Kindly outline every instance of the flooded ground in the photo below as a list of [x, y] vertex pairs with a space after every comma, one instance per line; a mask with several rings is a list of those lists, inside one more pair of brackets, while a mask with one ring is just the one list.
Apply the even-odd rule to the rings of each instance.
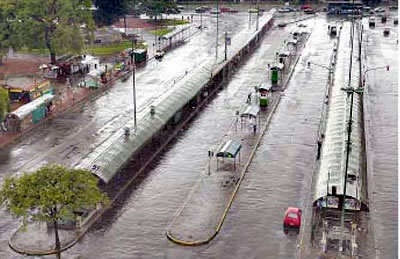
[[[366, 117], [368, 126], [369, 135], [369, 165], [373, 178], [370, 182], [373, 193], [370, 195], [372, 220], [374, 224], [376, 249], [378, 258], [398, 258], [398, 43], [398, 27], [393, 25], [393, 21], [390, 16], [386, 24], [377, 23], [375, 28], [369, 28], [368, 23], [364, 20], [364, 33], [363, 38], [365, 49], [366, 61], [364, 70], [382, 66], [389, 65], [390, 67], [389, 72], [385, 68], [368, 72], [366, 73], [366, 109], [368, 113]], [[390, 34], [386, 37], [382, 36], [384, 27], [390, 28]]]
[[154, 167], [136, 186], [132, 186], [132, 194], [128, 193], [95, 229], [90, 231], [79, 244], [66, 253], [70, 255], [92, 258], [102, 255], [106, 258], [241, 258], [245, 256], [252, 258], [264, 257], [275, 258], [293, 258], [296, 251], [296, 236], [287, 236], [283, 233], [281, 221], [284, 208], [289, 205], [300, 206], [307, 194], [308, 182], [313, 162], [320, 111], [323, 102], [327, 73], [324, 69], [308, 70], [303, 61], [310, 59], [324, 64], [328, 59], [332, 45], [326, 33], [317, 33], [327, 26], [322, 19], [309, 21], [309, 27], [317, 26], [310, 38], [297, 68], [253, 162], [221, 231], [211, 243], [198, 247], [182, 247], [168, 241], [165, 235], [165, 231], [174, 214], [208, 162], [207, 150], [212, 149], [224, 135], [224, 131], [229, 128], [235, 111], [245, 100], [248, 92], [254, 85], [266, 80], [266, 68], [292, 28], [288, 27], [282, 31], [276, 30], [266, 35], [261, 46], [196, 120], [191, 125], [186, 132], [182, 133], [171, 148]]
[[[145, 175], [141, 176], [78, 244], [63, 254], [63, 258], [296, 258], [296, 236], [283, 234], [282, 219], [285, 208], [289, 206], [302, 207], [308, 195], [312, 169], [315, 158], [316, 140], [328, 71], [317, 67], [307, 68], [306, 61], [324, 64], [328, 62], [333, 44], [327, 34], [326, 18], [320, 17], [305, 22], [313, 31], [298, 65], [245, 178], [220, 233], [210, 244], [197, 247], [183, 247], [168, 241], [164, 233], [174, 214], [208, 162], [207, 152], [218, 144], [231, 124], [234, 113], [246, 99], [248, 90], [267, 79], [266, 68], [294, 27], [277, 29], [267, 34], [259, 48], [218, 95], [174, 142], [164, 154]], [[369, 33], [369, 44], [373, 45], [368, 54], [372, 65], [384, 63], [390, 58], [391, 68], [389, 74], [369, 72], [369, 110], [373, 119], [370, 125], [374, 180], [374, 214], [376, 239], [381, 258], [397, 258], [397, 250], [397, 63], [396, 33], [392, 31], [390, 38], [381, 38], [383, 28], [379, 27]], [[113, 129], [116, 116], [129, 116], [129, 108], [123, 115], [111, 114], [104, 107], [115, 104], [115, 100], [121, 100], [119, 105], [127, 107], [130, 103], [129, 95], [124, 98], [132, 82], [127, 81], [84, 109], [75, 111], [84, 115], [82, 121], [77, 121], [72, 113], [53, 123], [60, 123], [54, 130], [65, 130], [66, 137], [73, 132], [79, 135], [79, 129], [93, 125], [98, 129], [108, 124]], [[38, 159], [58, 139], [48, 136], [44, 131], [6, 150], [0, 150], [1, 161], [0, 166], [1, 178], [22, 169], [28, 160]], [[195, 60], [200, 61], [198, 56], [185, 52], [178, 54], [178, 48], [175, 55], [186, 55], [187, 65], [178, 66], [167, 62], [155, 63], [150, 66], [162, 76], [151, 79], [150, 72], [138, 72], [153, 85], [162, 85], [163, 79], [169, 82], [173, 78], [172, 71], [181, 72]], [[1, 211], [0, 258], [22, 258], [8, 248], [7, 241], [11, 231], [18, 225], [17, 221]], [[204, 46], [206, 55], [214, 55], [212, 46], [207, 43], [213, 36], [210, 31], [209, 39], [200, 40], [191, 47]], [[151, 89], [143, 87], [139, 96], [153, 96], [152, 92], [163, 92], [162, 88]], [[61, 127], [61, 119], [72, 128]], [[92, 116], [98, 116], [99, 121], [91, 121]], [[378, 82], [386, 82], [384, 89]], [[240, 22], [230, 26], [243, 26]]]

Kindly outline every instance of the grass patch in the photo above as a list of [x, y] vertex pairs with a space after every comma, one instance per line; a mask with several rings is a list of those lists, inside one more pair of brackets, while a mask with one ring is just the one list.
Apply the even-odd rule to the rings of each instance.
[[49, 51], [47, 50], [49, 49], [30, 49], [27, 47], [23, 47], [17, 51], [18, 53], [25, 54], [42, 55], [50, 55]]
[[113, 44], [105, 45], [94, 45], [88, 46], [84, 48], [83, 52], [96, 56], [102, 56], [111, 55], [122, 51], [128, 48], [131, 48], [132, 44], [130, 41], [124, 41], [122, 42]]
[[165, 22], [163, 24], [167, 26], [182, 25], [187, 24], [190, 22], [186, 20], [175, 20], [167, 19], [169, 20], [165, 20]]
[[[114, 44], [106, 45], [96, 45], [88, 46], [82, 51], [86, 53], [96, 56], [105, 56], [109, 55], [116, 54], [124, 50], [132, 47], [132, 42], [130, 41], [122, 41], [124, 42]], [[148, 47], [143, 44], [144, 43], [138, 42], [135, 47], [145, 49]]]
[[174, 30], [170, 28], [162, 28], [164, 29], [150, 30], [150, 33], [154, 34], [158, 36], [162, 36], [167, 34], [172, 31]]
[[[121, 41], [123, 42], [113, 44], [105, 45], [96, 45], [86, 46], [82, 51], [82, 53], [90, 54], [96, 56], [105, 56], [115, 54], [132, 47], [132, 45], [131, 41]], [[26, 47], [24, 47], [19, 50], [18, 49], [18, 53], [24, 54], [43, 55], [50, 55], [49, 51], [46, 49], [30, 49]], [[148, 48], [142, 43], [137, 43], [137, 48], [144, 48], [142, 49]]]

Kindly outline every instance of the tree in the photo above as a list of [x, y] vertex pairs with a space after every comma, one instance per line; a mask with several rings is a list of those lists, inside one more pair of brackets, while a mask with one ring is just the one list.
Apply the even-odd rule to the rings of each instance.
[[2, 63], [2, 58], [7, 51], [9, 47], [14, 47], [15, 49], [18, 45], [19, 41], [17, 34], [16, 34], [12, 25], [12, 20], [15, 19], [15, 14], [13, 11], [13, 5], [7, 5], [2, 1], [0, 1], [0, 66]]
[[55, 63], [57, 54], [67, 54], [80, 53], [83, 47], [84, 38], [81, 27], [84, 27], [89, 36], [95, 29], [90, 8], [92, 0], [2, 0], [3, 8], [7, 10], [12, 16], [7, 19], [13, 29], [13, 37], [16, 37], [28, 47], [31, 48], [48, 49], [51, 57], [51, 63]]
[[128, 12], [128, 5], [129, 0], [116, 0], [112, 1], [108, 0], [95, 0], [94, 3], [97, 8], [96, 13], [95, 11], [94, 17], [96, 24], [101, 25], [110, 25], [116, 21]]
[[5, 118], [6, 112], [8, 112], [10, 108], [9, 98], [8, 91], [8, 90], [0, 87], [0, 124]]
[[176, 4], [174, 1], [170, 0], [163, 0], [165, 1], [159, 0], [148, 0], [143, 2], [143, 6], [146, 11], [146, 14], [150, 16], [150, 17], [154, 17], [156, 19], [160, 14], [165, 13], [167, 9], [172, 8], [176, 8]]
[[28, 218], [34, 221], [39, 221], [52, 223], [54, 227], [56, 249], [58, 258], [60, 258], [60, 242], [58, 232], [58, 220], [74, 216], [74, 211], [85, 209], [93, 209], [99, 202], [108, 203], [108, 199], [106, 195], [100, 192], [97, 185], [97, 178], [90, 173], [90, 171], [81, 169], [71, 169], [61, 165], [53, 164], [49, 164], [42, 167], [35, 172], [30, 174], [25, 174], [20, 177], [8, 177], [6, 178], [0, 191], [0, 204], [6, 207], [9, 212], [14, 215], [19, 217], [23, 217], [25, 223]]

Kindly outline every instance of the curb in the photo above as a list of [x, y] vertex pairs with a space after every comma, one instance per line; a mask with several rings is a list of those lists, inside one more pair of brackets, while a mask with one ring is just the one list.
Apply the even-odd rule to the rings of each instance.
[[129, 70], [122, 74], [118, 77], [114, 78], [97, 91], [95, 91], [88, 95], [77, 101], [71, 105], [63, 108], [46, 117], [38, 123], [31, 126], [25, 130], [21, 132], [17, 132], [15, 136], [9, 139], [4, 142], [0, 143], [0, 148], [4, 148], [5, 147], [24, 136], [30, 136], [28, 135], [33, 133], [31, 132], [36, 128], [42, 125], [52, 119], [56, 118], [61, 115], [62, 115], [66, 112], [83, 104], [90, 100], [94, 100], [99, 97], [106, 91], [110, 88], [114, 86], [114, 82], [121, 79], [133, 71]]
[[[8, 242], [9, 247], [14, 251], [21, 254], [37, 256], [43, 256], [48, 255], [55, 254], [58, 252], [54, 249], [39, 251], [28, 251], [18, 247], [12, 244], [12, 240], [16, 235], [17, 234], [22, 231], [21, 227], [19, 227], [13, 234], [10, 238]], [[64, 246], [60, 248], [60, 252], [62, 252], [68, 249], [74, 245], [75, 245], [79, 238], [74, 238], [72, 239], [67, 241], [65, 246], [64, 244]]]
[[[271, 112], [268, 116], [265, 124], [255, 143], [248, 160], [243, 168], [239, 179], [233, 192], [230, 197], [228, 202], [221, 217], [213, 235], [211, 235], [208, 239], [196, 241], [191, 242], [182, 240], [176, 238], [171, 234], [170, 229], [177, 217], [182, 211], [186, 204], [190, 199], [200, 181], [203, 177], [199, 177], [194, 186], [192, 187], [190, 195], [185, 201], [182, 207], [178, 210], [168, 228], [166, 232], [166, 235], [168, 239], [177, 244], [185, 246], [196, 246], [206, 244], [210, 242], [220, 231], [234, 199], [247, 172], [255, 153], [258, 148], [261, 141], [269, 125], [271, 119], [275, 112], [282, 97], [282, 93], [286, 88], [289, 83], [298, 62], [304, 49], [304, 46], [297, 58], [285, 83], [283, 89], [279, 94], [275, 103], [273, 104]], [[306, 42], [309, 38], [308, 36]]]

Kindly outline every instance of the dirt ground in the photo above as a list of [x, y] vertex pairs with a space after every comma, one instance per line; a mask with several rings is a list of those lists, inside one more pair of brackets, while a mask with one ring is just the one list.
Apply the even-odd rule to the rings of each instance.
[[17, 55], [15, 56], [9, 56], [3, 58], [3, 64], [0, 65], [0, 74], [3, 74], [5, 78], [12, 76], [25, 75], [33, 74], [39, 72], [39, 66], [44, 63], [48, 63], [49, 57], [30, 55]]
[[[155, 26], [145, 20], [138, 18], [132, 17], [128, 17], [126, 18], [127, 28], [150, 28]], [[122, 17], [119, 21], [119, 22], [114, 23], [113, 26], [118, 27], [124, 27], [124, 20]]]
[[[39, 70], [39, 66], [44, 63], [49, 63], [49, 57], [44, 56], [28, 55], [14, 53], [10, 53], [3, 58], [3, 64], [0, 65], [0, 74], [3, 74], [5, 78], [12, 76], [28, 75], [40, 72]], [[131, 17], [127, 17], [127, 28], [150, 28], [154, 26], [146, 21], [138, 18]], [[124, 27], [124, 23], [123, 19], [119, 19], [121, 20], [112, 26], [120, 27]]]

